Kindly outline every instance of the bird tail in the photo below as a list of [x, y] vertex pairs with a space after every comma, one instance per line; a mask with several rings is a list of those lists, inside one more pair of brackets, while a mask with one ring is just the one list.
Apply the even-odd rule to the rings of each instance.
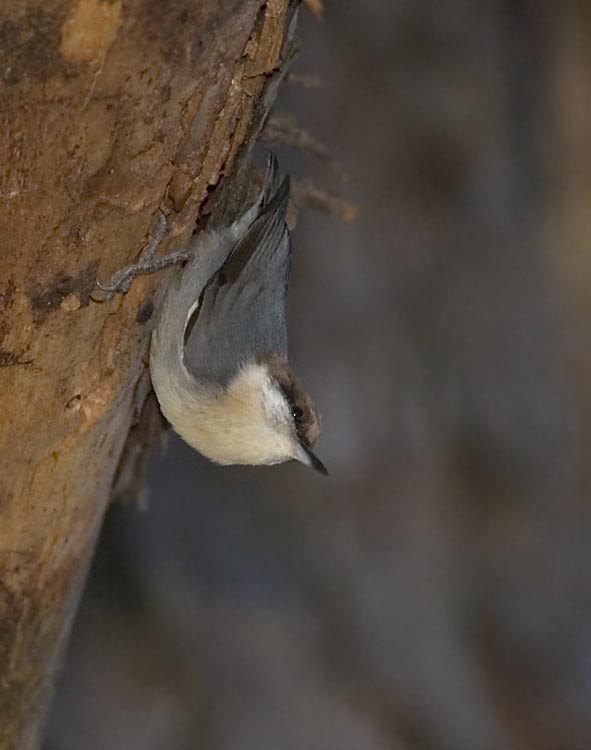
[[274, 153], [270, 151], [268, 155], [266, 172], [263, 185], [260, 202], [263, 209], [269, 204], [278, 191], [280, 183], [280, 178], [278, 162], [277, 158]]

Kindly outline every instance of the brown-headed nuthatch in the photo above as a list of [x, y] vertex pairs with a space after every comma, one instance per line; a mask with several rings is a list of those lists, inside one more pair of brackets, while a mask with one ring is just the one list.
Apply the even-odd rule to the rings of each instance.
[[270, 465], [296, 459], [326, 474], [326, 469], [312, 451], [320, 432], [319, 417], [311, 400], [297, 382], [287, 362], [286, 304], [291, 252], [290, 234], [285, 219], [290, 187], [288, 176], [279, 184], [276, 159], [271, 155], [260, 199], [227, 228], [195, 234], [188, 249], [162, 258], [153, 258], [167, 227], [162, 214], [157, 235], [137, 265], [119, 272], [103, 290], [107, 299], [117, 292], [126, 292], [135, 276], [180, 263], [168, 285], [157, 314], [150, 349], [150, 374], [162, 412], [174, 429], [191, 446], [218, 464]]

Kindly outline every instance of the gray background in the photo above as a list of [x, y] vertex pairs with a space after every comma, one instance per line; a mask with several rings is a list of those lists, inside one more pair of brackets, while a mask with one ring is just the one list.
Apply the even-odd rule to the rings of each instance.
[[60, 682], [47, 743], [48, 750], [293, 750], [576, 750], [591, 747], [591, 548], [589, 542], [589, 335], [590, 61], [591, 15], [588, 4], [502, 1], [334, 0], [319, 24], [302, 8], [297, 72], [320, 76], [321, 89], [284, 88], [277, 108], [325, 141], [351, 177], [346, 185], [312, 156], [279, 148], [283, 168], [347, 195], [361, 205], [360, 219], [352, 226], [303, 210], [295, 233], [290, 322], [291, 361], [323, 413], [324, 431], [317, 451], [332, 473], [328, 480], [296, 464], [263, 469], [218, 468], [173, 439], [165, 456], [152, 461], [149, 506], [143, 513], [133, 504], [112, 506]]

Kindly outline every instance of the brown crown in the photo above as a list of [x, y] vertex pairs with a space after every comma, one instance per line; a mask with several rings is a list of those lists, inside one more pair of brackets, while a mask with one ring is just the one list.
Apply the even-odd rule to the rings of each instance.
[[309, 448], [313, 447], [317, 441], [320, 433], [320, 417], [311, 399], [298, 382], [292, 372], [287, 362], [283, 357], [276, 355], [261, 359], [261, 364], [265, 364], [268, 369], [270, 376], [274, 378], [283, 392], [291, 408], [298, 438], [303, 445]]

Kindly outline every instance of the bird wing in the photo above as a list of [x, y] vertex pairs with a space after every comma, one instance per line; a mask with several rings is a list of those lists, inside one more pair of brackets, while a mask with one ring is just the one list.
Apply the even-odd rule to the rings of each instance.
[[287, 355], [286, 313], [286, 297], [290, 266], [291, 246], [289, 232], [285, 219], [289, 195], [289, 178], [286, 177], [249, 228], [238, 242], [226, 262], [213, 276], [203, 291], [200, 302], [187, 322], [184, 341], [184, 362], [189, 372], [197, 379], [220, 383], [228, 382], [243, 364], [271, 354]]

